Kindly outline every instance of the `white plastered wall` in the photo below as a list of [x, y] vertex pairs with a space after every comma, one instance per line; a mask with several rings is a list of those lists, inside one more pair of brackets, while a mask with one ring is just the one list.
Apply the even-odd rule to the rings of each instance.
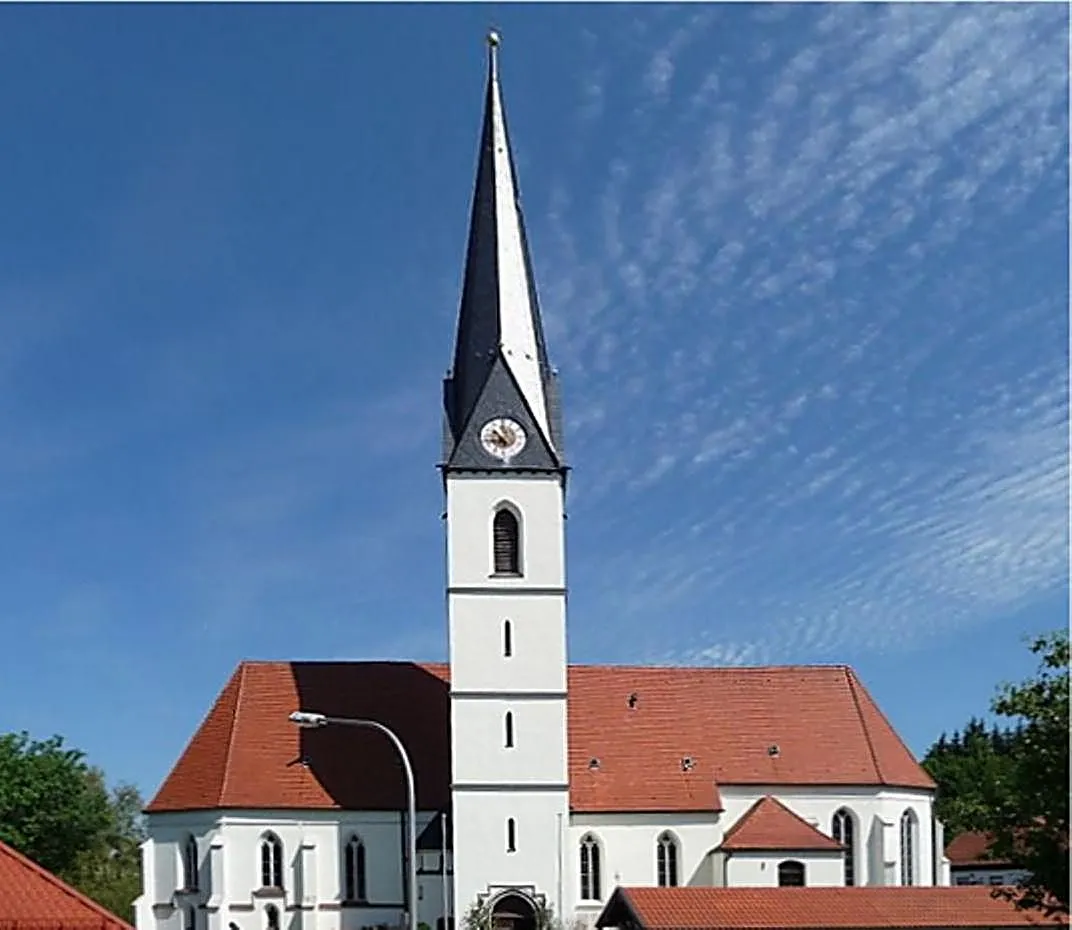
[[[194, 813], [158, 814], [148, 816], [149, 839], [143, 844], [144, 892], [135, 905], [137, 930], [184, 930], [184, 909], [195, 906], [197, 930], [227, 930], [232, 923], [240, 930], [265, 930], [265, 909], [270, 903], [280, 910], [281, 930], [359, 930], [385, 924], [397, 926], [405, 911], [402, 854], [405, 842], [402, 813], [317, 811], [295, 812], [279, 811], [217, 811]], [[360, 837], [366, 848], [367, 906], [343, 906], [343, 847], [353, 834]], [[261, 842], [268, 831], [278, 837], [283, 847], [284, 894], [261, 894]], [[431, 925], [442, 915], [441, 877], [421, 876], [417, 886], [425, 885], [417, 913]], [[176, 894], [183, 884], [182, 849], [188, 835], [196, 838], [199, 850], [199, 878], [197, 894]], [[433, 819], [431, 812], [418, 812], [417, 834]]]
[[[447, 569], [451, 675], [453, 844], [455, 855], [455, 913], [459, 922], [474, 900], [509, 886], [531, 891], [557, 910], [561, 901], [559, 856], [565, 852], [563, 835], [568, 814], [566, 686], [566, 631], [563, 490], [559, 476], [450, 476], [447, 481]], [[507, 506], [520, 520], [521, 577], [501, 577], [493, 574], [492, 521], [499, 506]], [[513, 746], [506, 746], [506, 713], [512, 716]], [[505, 654], [503, 627], [510, 621], [510, 655]], [[514, 849], [508, 848], [508, 823], [514, 823]]]

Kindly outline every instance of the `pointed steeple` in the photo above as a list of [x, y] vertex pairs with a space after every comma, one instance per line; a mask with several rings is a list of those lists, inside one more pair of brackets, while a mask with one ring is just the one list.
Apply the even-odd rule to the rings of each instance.
[[[520, 203], [515, 167], [509, 143], [498, 70], [498, 33], [488, 35], [488, 69], [485, 105], [453, 365], [445, 384], [446, 445], [444, 460], [446, 467], [473, 468], [563, 469], [563, 460], [555, 375], [548, 361]], [[510, 459], [492, 456], [477, 435], [488, 420], [504, 417], [522, 426], [526, 445]]]

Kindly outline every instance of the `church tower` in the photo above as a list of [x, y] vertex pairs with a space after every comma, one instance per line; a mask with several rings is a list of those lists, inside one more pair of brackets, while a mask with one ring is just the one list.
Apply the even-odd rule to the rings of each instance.
[[555, 374], [548, 361], [507, 130], [498, 73], [498, 35], [489, 34], [487, 88], [453, 365], [445, 383], [444, 475], [447, 525], [447, 587], [451, 680], [453, 848], [455, 868], [453, 910], [459, 925], [474, 901], [491, 906], [498, 924], [525, 927], [541, 904], [562, 911], [564, 842], [568, 818], [564, 517], [565, 466]]

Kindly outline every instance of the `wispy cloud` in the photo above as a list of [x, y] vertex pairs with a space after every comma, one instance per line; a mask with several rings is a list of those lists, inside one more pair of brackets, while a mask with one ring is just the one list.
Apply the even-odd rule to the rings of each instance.
[[757, 11], [732, 5], [705, 11], [682, 28], [650, 27], [645, 47], [614, 61], [617, 87], [633, 87], [633, 119], [617, 123], [580, 105], [599, 146], [603, 180], [593, 191], [559, 183], [544, 231], [552, 253], [536, 254], [572, 414], [579, 396], [585, 427], [570, 417], [574, 478], [574, 627], [628, 621], [635, 628], [673, 612], [677, 656], [698, 661], [741, 661], [835, 654], [844, 648], [907, 648], [933, 632], [984, 620], [1064, 583], [1067, 566], [1067, 125], [1066, 12], [1046, 6], [838, 5]]

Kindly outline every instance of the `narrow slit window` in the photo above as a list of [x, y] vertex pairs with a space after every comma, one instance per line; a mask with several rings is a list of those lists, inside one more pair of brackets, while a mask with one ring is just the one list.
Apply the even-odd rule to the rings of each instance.
[[852, 813], [847, 808], [841, 808], [834, 815], [832, 827], [833, 838], [844, 846], [844, 853], [843, 878], [845, 886], [855, 886], [855, 840], [854, 821]]
[[917, 822], [913, 811], [909, 809], [902, 814], [900, 822], [900, 838], [901, 884], [907, 886], [916, 885], [915, 866]]
[[283, 852], [281, 840], [270, 834], [261, 841], [261, 875], [263, 887], [283, 888]]
[[601, 900], [600, 848], [594, 836], [590, 834], [583, 838], [580, 849], [580, 872], [581, 896], [582, 900], [594, 901]]
[[657, 849], [657, 877], [658, 885], [662, 887], [674, 887], [678, 886], [677, 863], [677, 844], [673, 836], [667, 832], [659, 837]]
[[504, 725], [505, 733], [505, 748], [514, 748], [514, 719], [511, 711], [507, 711], [505, 715]]
[[520, 575], [520, 528], [518, 519], [510, 510], [503, 508], [496, 512], [493, 522], [493, 550], [495, 574], [506, 575]]
[[184, 846], [184, 886], [186, 890], [194, 891], [199, 888], [198, 861], [198, 849], [195, 837], [191, 835], [186, 838]]
[[512, 625], [510, 620], [505, 620], [503, 624], [503, 653], [504, 657], [511, 657], [513, 653], [513, 648]]
[[266, 925], [266, 930], [280, 930], [280, 918], [278, 908], [274, 905], [269, 904], [265, 909]]
[[514, 818], [508, 818], [507, 823], [507, 852], [510, 853], [516, 852], [516, 824]]
[[363, 902], [367, 900], [366, 887], [366, 854], [364, 844], [357, 835], [351, 837], [345, 848], [345, 899], [350, 902]]

